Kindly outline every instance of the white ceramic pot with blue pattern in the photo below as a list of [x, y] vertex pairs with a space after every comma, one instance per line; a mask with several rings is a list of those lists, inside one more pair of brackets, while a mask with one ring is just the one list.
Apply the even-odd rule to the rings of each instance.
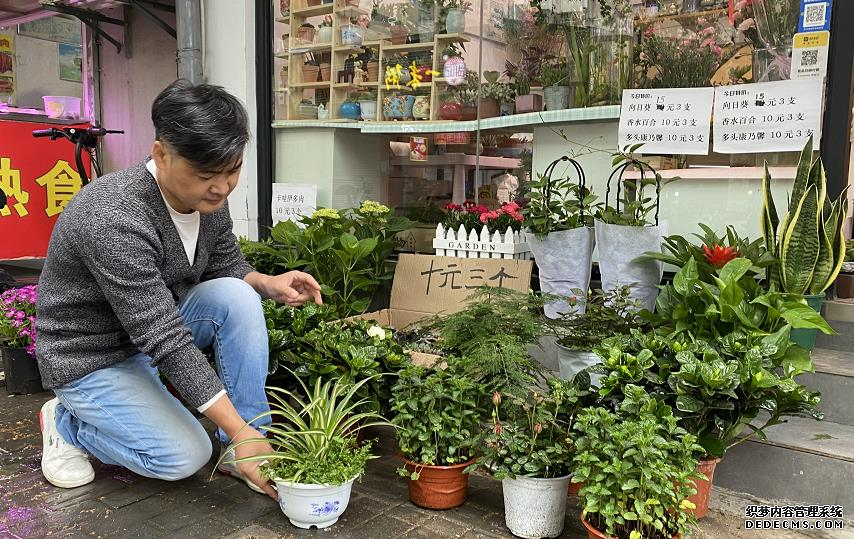
[[305, 529], [314, 528], [325, 528], [333, 525], [347, 508], [355, 477], [347, 482], [339, 485], [325, 485], [305, 484], [275, 481], [277, 490], [280, 508], [294, 526]]

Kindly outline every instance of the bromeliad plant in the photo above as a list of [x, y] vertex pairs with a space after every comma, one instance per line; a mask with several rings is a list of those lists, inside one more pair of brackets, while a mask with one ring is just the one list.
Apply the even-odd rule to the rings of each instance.
[[780, 265], [772, 267], [769, 277], [771, 288], [792, 294], [805, 295], [821, 295], [833, 283], [841, 268], [845, 254], [845, 241], [842, 231], [848, 212], [847, 187], [834, 202], [828, 197], [825, 171], [821, 159], [812, 162], [813, 141], [811, 136], [801, 154], [788, 209], [781, 224], [771, 191], [771, 177], [766, 164], [763, 179], [764, 205], [762, 215], [762, 230], [767, 250], [780, 261]]
[[301, 217], [299, 224], [289, 221], [278, 222], [271, 230], [272, 240], [264, 242], [241, 241], [241, 247], [248, 261], [260, 272], [275, 274], [298, 268], [310, 272], [321, 285], [324, 299], [332, 305], [340, 318], [365, 312], [381, 284], [393, 277], [386, 264], [386, 259], [397, 245], [395, 235], [415, 225], [408, 219], [392, 216], [390, 208], [372, 201], [364, 201], [359, 208], [339, 210], [320, 208], [308, 217]]
[[392, 424], [398, 427], [396, 433], [402, 456], [417, 466], [413, 469], [400, 468], [398, 472], [414, 481], [419, 479], [419, 466], [444, 466], [466, 463], [474, 457], [479, 445], [479, 425], [485, 408], [484, 403], [488, 394], [484, 385], [476, 382], [468, 374], [465, 363], [457, 358], [449, 357], [444, 368], [427, 369], [416, 365], [411, 365], [401, 372], [392, 390]]
[[268, 437], [250, 439], [230, 446], [223, 458], [241, 445], [262, 441], [269, 442], [274, 452], [235, 460], [230, 462], [262, 461], [261, 470], [263, 476], [278, 483], [325, 485], [339, 485], [363, 475], [367, 461], [376, 457], [372, 455], [370, 440], [359, 444], [356, 439], [359, 430], [369, 427], [389, 424], [384, 418], [373, 412], [359, 412], [365, 408], [366, 400], [359, 399], [360, 389], [371, 381], [367, 378], [353, 385], [341, 379], [323, 381], [319, 379], [310, 388], [300, 381], [301, 391], [294, 391], [273, 387], [266, 388], [272, 399], [269, 411], [253, 419], [250, 423], [268, 416], [273, 422], [267, 429]]
[[575, 422], [575, 447], [573, 482], [583, 484], [579, 493], [583, 505], [582, 517], [588, 525], [611, 537], [619, 539], [666, 538], [684, 536], [695, 520], [691, 511], [696, 506], [687, 499], [696, 492], [691, 479], [702, 478], [695, 470], [697, 462], [692, 455], [701, 449], [696, 444], [696, 438], [681, 428], [670, 407], [633, 384], [625, 387], [625, 398], [615, 412], [601, 406], [582, 409]]
[[20, 288], [12, 288], [0, 294], [0, 345], [12, 348], [24, 348], [29, 356], [35, 358], [36, 334], [36, 316], [37, 284]]
[[373, 412], [382, 412], [388, 408], [391, 382], [387, 378], [394, 375], [408, 365], [409, 357], [394, 339], [391, 331], [365, 320], [336, 321], [329, 319], [333, 313], [328, 308], [311, 304], [298, 308], [276, 304], [268, 300], [264, 302], [270, 346], [270, 382], [292, 390], [298, 389], [294, 384], [294, 376], [300, 384], [312, 386], [319, 380], [342, 380], [358, 384], [358, 395], [364, 405]]

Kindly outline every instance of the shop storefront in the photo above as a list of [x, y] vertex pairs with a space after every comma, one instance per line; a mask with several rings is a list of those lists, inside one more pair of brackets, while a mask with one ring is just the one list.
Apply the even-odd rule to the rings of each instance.
[[[800, 1], [676, 2], [603, 1], [485, 2], [292, 2], [276, 0], [270, 7], [271, 101], [276, 184], [317, 184], [317, 205], [350, 208], [365, 199], [377, 199], [421, 220], [438, 219], [442, 205], [473, 200], [494, 207], [522, 192], [550, 163], [566, 154], [582, 166], [588, 187], [604, 201], [614, 153], [632, 140], [624, 121], [628, 116], [624, 90], [649, 90], [706, 88], [710, 100], [720, 86], [746, 89], [753, 100], [750, 117], [764, 111], [770, 120], [764, 129], [770, 140], [757, 141], [751, 130], [726, 125], [721, 109], [698, 120], [710, 124], [704, 143], [685, 151], [677, 141], [669, 146], [647, 142], [638, 151], [665, 180], [678, 179], [661, 190], [660, 215], [674, 234], [694, 233], [698, 220], [718, 229], [729, 223], [751, 237], [758, 237], [764, 163], [769, 164], [775, 196], [784, 197], [794, 179], [799, 149], [812, 131], [819, 149], [830, 92], [827, 77], [830, 13], [819, 13]], [[771, 95], [784, 99], [801, 99], [813, 106], [806, 122], [774, 114]], [[836, 169], [829, 182], [837, 192], [847, 181], [847, 169]], [[554, 177], [576, 173], [565, 164], [555, 168]], [[771, 141], [771, 125], [779, 123], [780, 138]], [[768, 95], [768, 105], [760, 109], [758, 94]], [[803, 81], [795, 91], [788, 81]], [[660, 124], [651, 135], [666, 133]], [[735, 136], [734, 144], [721, 138]]]

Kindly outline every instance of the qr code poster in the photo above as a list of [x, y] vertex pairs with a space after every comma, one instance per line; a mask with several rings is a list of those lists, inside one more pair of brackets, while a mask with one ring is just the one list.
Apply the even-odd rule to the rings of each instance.
[[814, 32], [828, 30], [830, 29], [832, 6], [832, 0], [802, 0], [800, 14], [798, 32]]
[[790, 78], [795, 80], [802, 79], [823, 78], [826, 74], [827, 68], [830, 32], [826, 31], [795, 34], [793, 41], [792, 64]]

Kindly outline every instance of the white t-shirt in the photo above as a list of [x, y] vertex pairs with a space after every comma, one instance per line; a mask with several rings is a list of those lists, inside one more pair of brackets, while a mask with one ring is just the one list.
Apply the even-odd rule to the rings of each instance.
[[[163, 194], [162, 189], [160, 189], [161, 195], [168, 210], [184, 247], [190, 266], [194, 264], [195, 255], [199, 232], [200, 224], [200, 214], [197, 210], [187, 214], [179, 213], [170, 205]], [[146, 164], [146, 168], [157, 181], [156, 166], [153, 160], [149, 160]]]

